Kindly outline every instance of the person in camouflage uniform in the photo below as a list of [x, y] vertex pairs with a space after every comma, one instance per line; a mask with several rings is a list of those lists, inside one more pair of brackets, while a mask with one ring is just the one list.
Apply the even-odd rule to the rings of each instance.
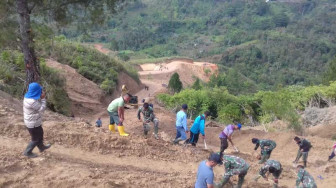
[[[315, 182], [313, 177], [304, 169], [304, 166], [300, 165], [298, 165], [297, 168], [298, 171], [296, 183], [296, 188], [317, 188], [317, 186]], [[301, 187], [300, 184], [300, 183], [302, 183]]]
[[261, 168], [259, 172], [259, 175], [253, 180], [257, 181], [260, 177], [262, 177], [266, 180], [268, 180], [268, 176], [266, 176], [267, 171], [268, 172], [271, 173], [274, 177], [273, 182], [274, 180], [273, 187], [273, 188], [277, 188], [278, 186], [278, 180], [282, 171], [282, 167], [280, 162], [275, 160], [267, 160]]
[[[139, 120], [143, 122], [144, 132], [145, 137], [147, 138], [148, 131], [150, 130], [149, 123], [152, 122], [154, 123], [154, 130], [155, 138], [158, 139], [158, 129], [159, 121], [155, 116], [152, 107], [150, 107], [148, 103], [145, 102], [142, 107], [139, 108], [138, 111], [137, 115]], [[143, 115], [143, 120], [141, 120], [141, 112]]]
[[307, 166], [307, 162], [308, 154], [312, 146], [310, 142], [308, 140], [304, 139], [300, 139], [300, 138], [296, 136], [294, 139], [297, 144], [298, 144], [299, 148], [297, 154], [297, 155], [296, 159], [292, 162], [296, 164], [299, 160], [301, 157], [302, 156], [304, 164], [304, 168], [305, 167]]
[[273, 140], [261, 139], [253, 138], [252, 141], [253, 144], [257, 144], [256, 145], [254, 149], [255, 150], [257, 150], [260, 145], [261, 151], [261, 157], [259, 163], [260, 164], [264, 163], [265, 162], [269, 159], [272, 151], [276, 146], [276, 144]]
[[219, 184], [216, 185], [216, 188], [221, 188], [228, 182], [229, 182], [230, 177], [234, 175], [238, 175], [239, 178], [238, 183], [236, 186], [236, 188], [241, 188], [244, 181], [244, 179], [248, 171], [250, 166], [249, 165], [244, 159], [235, 156], [225, 155], [223, 157], [223, 162], [225, 170], [225, 173], [222, 179]]

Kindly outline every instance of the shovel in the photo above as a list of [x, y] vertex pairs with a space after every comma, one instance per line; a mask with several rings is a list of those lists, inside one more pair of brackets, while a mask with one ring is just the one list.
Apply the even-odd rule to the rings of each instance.
[[236, 152], [239, 153], [240, 152], [236, 146], [233, 146]]
[[203, 138], [204, 142], [204, 149], [208, 149], [207, 146], [205, 138], [204, 140]]

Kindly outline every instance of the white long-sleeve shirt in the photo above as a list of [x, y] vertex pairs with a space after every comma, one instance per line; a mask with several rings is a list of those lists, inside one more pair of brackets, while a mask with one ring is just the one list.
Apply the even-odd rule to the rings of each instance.
[[31, 128], [38, 127], [42, 125], [42, 114], [45, 110], [46, 108], [46, 99], [36, 100], [34, 99], [24, 98], [23, 103], [24, 121], [25, 124], [27, 128]]

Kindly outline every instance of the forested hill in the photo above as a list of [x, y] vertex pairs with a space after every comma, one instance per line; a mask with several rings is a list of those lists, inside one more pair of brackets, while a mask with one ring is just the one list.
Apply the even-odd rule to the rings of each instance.
[[85, 34], [81, 34], [74, 28], [63, 30], [62, 33], [68, 37], [77, 37], [83, 42], [103, 42], [113, 50], [117, 50], [124, 59], [151, 58], [174, 56], [182, 56], [211, 61], [225, 66], [224, 71], [231, 71], [239, 73], [258, 89], [273, 89], [280, 86], [297, 84], [305, 85], [322, 83], [321, 76], [327, 68], [327, 63], [334, 58], [336, 51], [335, 35], [336, 27], [336, 0], [300, 0], [282, 1], [248, 0], [137, 0], [127, 6], [117, 15], [113, 15], [103, 27], [100, 26], [92, 29]]

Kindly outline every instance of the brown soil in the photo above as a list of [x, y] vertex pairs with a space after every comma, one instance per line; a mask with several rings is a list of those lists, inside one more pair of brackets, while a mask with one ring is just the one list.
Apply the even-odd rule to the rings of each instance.
[[[220, 146], [218, 135], [223, 128], [221, 124], [206, 128], [206, 142], [210, 149], [204, 150], [203, 141], [200, 137], [198, 147], [185, 147], [171, 144], [170, 142], [175, 136], [175, 114], [160, 107], [155, 102], [154, 107], [156, 115], [160, 121], [159, 140], [155, 140], [152, 135], [147, 140], [142, 137], [142, 126], [136, 117], [136, 109], [126, 110], [125, 131], [131, 133], [129, 137], [124, 138], [108, 131], [108, 116], [105, 110], [109, 103], [104, 103], [97, 113], [80, 114], [80, 118], [70, 118], [47, 111], [44, 115], [43, 127], [45, 132], [45, 142], [53, 142], [53, 147], [43, 153], [38, 153], [40, 157], [33, 159], [28, 159], [21, 154], [29, 140], [29, 135], [23, 123], [22, 110], [22, 101], [14, 99], [5, 93], [0, 92], [0, 187], [164, 187], [194, 187], [198, 164], [208, 156], [211, 151], [218, 151]], [[278, 144], [271, 157], [282, 162], [284, 170], [279, 181], [281, 187], [294, 187], [296, 177], [291, 162], [296, 157], [297, 146], [293, 141], [294, 133], [285, 131], [267, 133], [259, 130], [245, 128], [241, 131], [235, 133], [233, 141], [241, 152], [236, 154], [230, 146], [225, 153], [239, 156], [247, 160], [251, 166], [243, 187], [258, 188], [271, 187], [270, 183], [260, 179], [258, 183], [251, 181], [260, 167], [257, 162], [251, 141], [253, 137], [274, 139]], [[336, 187], [336, 162], [326, 162], [327, 157], [330, 153], [333, 141], [322, 137], [318, 134], [306, 137], [312, 142], [313, 147], [308, 159], [308, 170], [314, 177], [319, 187]], [[148, 98], [148, 94], [153, 95], [163, 89], [157, 81], [142, 80], [145, 84], [150, 86], [148, 91], [142, 90], [136, 95]], [[97, 116], [101, 116], [103, 121], [103, 128], [98, 128], [88, 125], [87, 121], [93, 123]], [[215, 180], [219, 181], [224, 171], [223, 166], [214, 167]], [[237, 177], [232, 177], [233, 184], [237, 184]], [[86, 97], [85, 102], [92, 102], [90, 97]], [[86, 80], [81, 80], [82, 84], [88, 84]], [[320, 174], [324, 179], [317, 178]]]
[[[217, 65], [211, 63], [205, 62], [194, 62], [187, 60], [174, 60], [168, 63], [152, 64], [144, 64], [140, 65], [142, 71], [139, 71], [139, 74], [142, 80], [146, 80], [155, 82], [159, 84], [165, 84], [167, 85], [172, 74], [176, 72], [178, 73], [182, 82], [184, 87], [189, 86], [193, 84], [196, 78], [200, 78], [199, 79], [205, 82], [209, 81], [210, 75], [217, 73], [218, 69]], [[207, 73], [205, 72], [210, 71]]]

